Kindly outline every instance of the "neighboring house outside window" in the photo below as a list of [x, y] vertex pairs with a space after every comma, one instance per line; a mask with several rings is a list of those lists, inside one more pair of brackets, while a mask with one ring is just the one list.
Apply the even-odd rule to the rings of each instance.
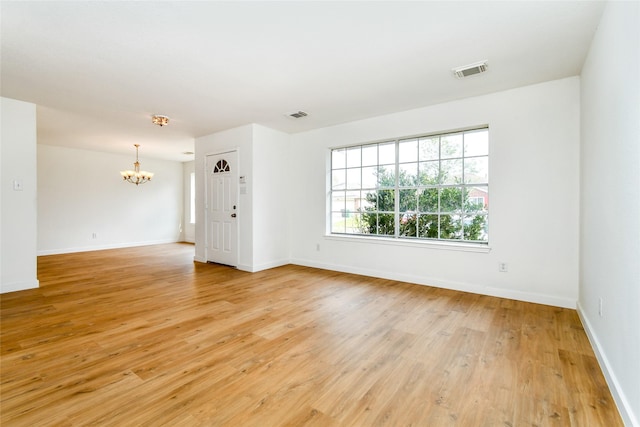
[[489, 188], [488, 177], [488, 128], [415, 137], [354, 146], [331, 149], [331, 219], [330, 229], [332, 234], [381, 236], [402, 239], [420, 239], [473, 242], [483, 244], [488, 243]]

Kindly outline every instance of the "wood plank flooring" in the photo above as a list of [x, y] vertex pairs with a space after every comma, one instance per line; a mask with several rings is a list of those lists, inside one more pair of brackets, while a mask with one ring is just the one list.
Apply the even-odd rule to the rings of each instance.
[[619, 426], [623, 425], [575, 310], [571, 310], [297, 266], [287, 266], [252, 274], [217, 265], [194, 263], [192, 244], [163, 245], [40, 257], [38, 263], [39, 289], [4, 294], [1, 298], [1, 426], [512, 426]]

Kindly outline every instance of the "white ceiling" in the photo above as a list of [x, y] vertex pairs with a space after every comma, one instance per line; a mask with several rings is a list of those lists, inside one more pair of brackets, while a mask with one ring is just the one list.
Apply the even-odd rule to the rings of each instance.
[[[184, 161], [194, 158], [181, 153], [193, 150], [194, 138], [252, 122], [292, 133], [579, 74], [605, 3], [593, 1], [521, 1], [301, 2], [223, 2], [203, 1], [115, 2], [1, 1], [1, 95], [38, 104], [38, 143], [133, 154], [132, 144], [141, 143], [140, 156]], [[487, 59], [489, 72], [462, 80], [452, 77], [451, 68]], [[171, 116], [170, 126], [161, 128], [150, 123], [152, 113]], [[310, 116], [296, 120], [284, 115], [302, 109]]]

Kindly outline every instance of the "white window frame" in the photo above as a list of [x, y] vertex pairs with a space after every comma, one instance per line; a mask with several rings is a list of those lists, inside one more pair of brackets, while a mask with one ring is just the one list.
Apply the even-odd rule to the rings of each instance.
[[[440, 218], [444, 216], [454, 217], [451, 211], [442, 210], [441, 201], [442, 189], [455, 187], [467, 192], [479, 187], [488, 193], [489, 189], [488, 167], [489, 157], [488, 145], [485, 153], [480, 155], [466, 155], [464, 147], [465, 135], [480, 131], [486, 131], [488, 140], [488, 125], [461, 130], [422, 135], [347, 146], [330, 148], [329, 157], [327, 236], [332, 239], [350, 239], [386, 242], [403, 245], [435, 245], [449, 249], [464, 247], [473, 250], [485, 251], [489, 248], [488, 231], [489, 210], [487, 205], [481, 212], [467, 211], [464, 205], [460, 206], [460, 215], [473, 215], [485, 217], [484, 230], [479, 240], [465, 240], [464, 225], [461, 225], [460, 234], [452, 239], [441, 237]], [[349, 232], [346, 224], [344, 232], [336, 231], [333, 221], [337, 219], [336, 213], [341, 212], [343, 218], [349, 191], [355, 192], [360, 191], [360, 203], [364, 200], [365, 191], [372, 192], [372, 188], [362, 183], [364, 174], [361, 169], [368, 167], [361, 160], [360, 165], [352, 168], [347, 164], [348, 153], [345, 151], [345, 164], [334, 169], [333, 154], [336, 150], [347, 150], [359, 147], [360, 149], [392, 143], [395, 147], [395, 163], [386, 165], [395, 167], [394, 187], [383, 187], [394, 191], [394, 210], [386, 215], [394, 215], [393, 234], [386, 235], [361, 232]], [[416, 180], [415, 184], [400, 185], [400, 168], [404, 165], [419, 164], [425, 161], [418, 159], [402, 163], [400, 156], [400, 143], [417, 141], [422, 138], [427, 139], [438, 138], [438, 168], [441, 172], [443, 160], [459, 160], [462, 165], [462, 180], [453, 184], [440, 182], [426, 185]], [[437, 212], [423, 215], [438, 215], [438, 237], [419, 236], [420, 231], [416, 230], [413, 236], [402, 236], [400, 221], [407, 216], [407, 211], [400, 211], [400, 190], [415, 189], [419, 191], [430, 189], [438, 189], [438, 202]], [[486, 161], [486, 180], [466, 182], [464, 174], [466, 160], [479, 159]], [[456, 157], [444, 157], [440, 150], [442, 138], [462, 135], [462, 153]], [[360, 187], [348, 187], [348, 171], [352, 169], [360, 169]], [[345, 174], [344, 188], [334, 188], [333, 172], [340, 174], [344, 170]], [[335, 191], [337, 199], [342, 192], [345, 196], [345, 205], [338, 207], [333, 206]], [[381, 161], [378, 154], [374, 167], [379, 168], [386, 161]], [[381, 188], [378, 179], [376, 190]]]

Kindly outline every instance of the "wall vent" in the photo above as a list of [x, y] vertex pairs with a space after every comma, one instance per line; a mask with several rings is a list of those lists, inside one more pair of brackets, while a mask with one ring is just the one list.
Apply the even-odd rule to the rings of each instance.
[[307, 113], [303, 111], [297, 111], [299, 112], [291, 113], [287, 113], [288, 116], [298, 119], [309, 115]]
[[479, 62], [475, 63], [453, 69], [452, 71], [457, 78], [460, 79], [473, 75], [479, 74], [487, 71], [488, 65], [486, 60]]

